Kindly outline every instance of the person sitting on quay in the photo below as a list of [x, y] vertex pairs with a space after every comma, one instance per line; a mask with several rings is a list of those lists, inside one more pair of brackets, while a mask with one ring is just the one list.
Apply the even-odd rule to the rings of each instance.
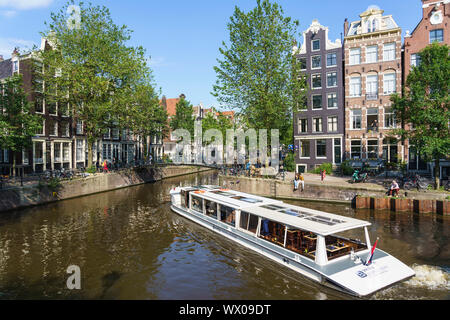
[[391, 196], [398, 196], [400, 188], [399, 187], [398, 182], [397, 184], [396, 180], [393, 180], [388, 193], [390, 197]]
[[301, 185], [301, 192], [305, 191], [304, 190], [305, 183], [304, 178], [302, 174], [303, 173], [299, 173], [298, 180], [299, 178], [299, 182]]

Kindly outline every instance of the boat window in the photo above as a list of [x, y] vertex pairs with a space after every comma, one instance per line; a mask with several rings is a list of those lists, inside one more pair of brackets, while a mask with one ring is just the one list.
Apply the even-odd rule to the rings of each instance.
[[217, 190], [215, 191], [211, 191], [211, 193], [214, 193], [222, 196], [229, 197], [236, 195], [234, 194], [229, 192], [219, 191], [221, 190]]
[[240, 228], [251, 232], [254, 233], [256, 233], [257, 228], [258, 224], [258, 216], [253, 215], [246, 212], [241, 212], [240, 219]]
[[182, 207], [187, 208], [189, 203], [189, 193], [184, 190], [182, 190], [181, 193], [181, 203]]
[[312, 217], [306, 218], [306, 220], [308, 220], [331, 226], [338, 224], [343, 223], [343, 221], [326, 217], [317, 215]]
[[192, 209], [201, 213], [203, 213], [203, 204], [202, 199], [194, 196], [192, 196]]
[[317, 236], [313, 233], [293, 228], [288, 228], [286, 238], [286, 248], [296, 253], [300, 254], [309, 258], [314, 259], [315, 255]]
[[211, 201], [205, 200], [206, 215], [207, 215], [215, 219], [217, 219], [217, 205], [216, 203]]
[[352, 250], [356, 253], [367, 249], [367, 245], [359, 240], [364, 237], [364, 229], [358, 228], [324, 237], [325, 238], [327, 255], [329, 261], [349, 254]]
[[282, 209], [286, 209], [287, 208], [276, 205], [265, 205], [260, 207], [263, 208], [270, 210], [274, 210], [277, 211]]
[[229, 207], [222, 205], [220, 207], [220, 221], [221, 221], [234, 227], [235, 225], [235, 213], [236, 213], [234, 208]]
[[295, 216], [301, 218], [309, 216], [312, 216], [312, 214], [304, 212], [294, 209], [286, 209], [286, 210], [279, 211], [281, 212], [290, 215]]
[[261, 200], [255, 199], [246, 197], [238, 196], [234, 196], [236, 197], [230, 197], [233, 199], [250, 203], [258, 203], [263, 201]]
[[272, 242], [278, 245], [283, 246], [284, 246], [285, 230], [286, 226], [277, 222], [272, 221], [267, 219], [263, 219], [262, 222], [261, 226], [260, 237], [264, 239]]

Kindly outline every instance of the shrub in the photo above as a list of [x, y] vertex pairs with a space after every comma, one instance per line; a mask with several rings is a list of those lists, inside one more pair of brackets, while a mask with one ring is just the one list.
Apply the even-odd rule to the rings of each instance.
[[328, 175], [329, 175], [333, 172], [332, 168], [332, 164], [330, 163], [325, 163], [316, 168], [311, 172], [315, 174], [320, 174], [324, 169], [326, 173]]
[[354, 170], [350, 165], [350, 161], [348, 159], [341, 164], [341, 170], [342, 174], [348, 176], [353, 174]]
[[98, 171], [97, 170], [95, 166], [92, 166], [86, 169], [86, 171], [87, 173], [94, 174]]
[[290, 172], [294, 172], [295, 170], [295, 158], [293, 153], [289, 153], [284, 160], [283, 164], [284, 168], [284, 170]]

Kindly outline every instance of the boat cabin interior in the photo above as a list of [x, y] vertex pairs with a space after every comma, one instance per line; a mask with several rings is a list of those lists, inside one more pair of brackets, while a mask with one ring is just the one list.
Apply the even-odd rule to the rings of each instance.
[[[249, 195], [238, 195], [228, 190], [205, 190], [201, 187], [190, 187], [181, 190], [181, 206], [202, 214], [243, 231], [249, 232], [260, 238], [292, 251], [303, 256], [314, 259], [316, 250], [318, 235], [312, 232], [304, 230], [259, 216], [257, 211], [253, 210], [253, 213], [245, 212], [245, 205], [250, 206], [264, 201], [255, 196], [254, 198]], [[367, 245], [357, 240], [352, 239], [335, 235], [326, 235], [325, 239], [326, 253], [328, 261], [347, 255], [352, 251], [356, 252], [368, 249]], [[317, 215], [299, 210], [288, 207], [281, 202], [278, 204], [273, 203], [261, 205], [261, 208], [274, 211], [301, 218], [326, 225], [331, 226], [345, 222], [333, 217], [329, 217], [322, 215]], [[242, 208], [229, 206], [204, 198], [206, 192], [212, 193], [220, 196], [239, 201], [245, 204]]]

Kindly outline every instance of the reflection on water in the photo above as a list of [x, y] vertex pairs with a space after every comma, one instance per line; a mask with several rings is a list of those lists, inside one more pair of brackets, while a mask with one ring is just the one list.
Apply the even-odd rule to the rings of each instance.
[[[18, 211], [0, 216], [0, 299], [222, 299], [352, 299], [349, 296], [321, 286], [274, 262], [173, 213], [167, 203], [169, 190], [176, 185], [217, 184], [217, 175], [209, 173], [170, 179], [164, 181]], [[371, 299], [449, 299], [448, 286], [450, 252], [448, 219], [431, 215], [399, 214], [366, 210], [356, 211], [346, 205], [335, 205], [306, 202], [295, 202], [300, 205], [370, 221], [374, 224], [370, 232], [371, 240], [380, 237], [379, 247], [413, 267], [417, 274], [415, 278], [375, 294]], [[67, 274], [66, 270], [69, 265], [79, 265], [81, 270], [81, 290], [70, 291], [66, 287]]]

